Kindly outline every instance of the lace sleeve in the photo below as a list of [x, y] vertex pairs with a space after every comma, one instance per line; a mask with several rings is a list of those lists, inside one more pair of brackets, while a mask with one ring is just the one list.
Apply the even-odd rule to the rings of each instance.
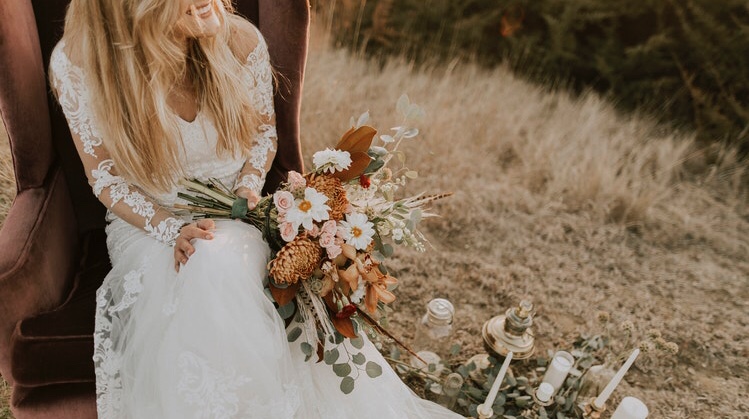
[[82, 162], [94, 194], [110, 211], [123, 220], [146, 231], [149, 235], [173, 247], [180, 228], [185, 222], [176, 217], [169, 211], [160, 207], [139, 188], [126, 182], [122, 177], [117, 175], [116, 167], [102, 143], [101, 135], [96, 125], [89, 107], [89, 91], [86, 85], [82, 69], [73, 65], [64, 52], [64, 43], [60, 42], [51, 55], [50, 68], [52, 87], [56, 92], [65, 115], [77, 150]]
[[248, 57], [246, 62], [247, 76], [254, 78], [255, 89], [251, 92], [253, 104], [258, 110], [264, 121], [258, 128], [258, 132], [254, 139], [249, 158], [245, 163], [238, 177], [235, 188], [244, 187], [251, 189], [260, 195], [265, 181], [266, 175], [269, 170], [276, 152], [277, 138], [273, 97], [273, 78], [267, 46], [260, 32], [255, 28], [258, 38], [258, 44]]

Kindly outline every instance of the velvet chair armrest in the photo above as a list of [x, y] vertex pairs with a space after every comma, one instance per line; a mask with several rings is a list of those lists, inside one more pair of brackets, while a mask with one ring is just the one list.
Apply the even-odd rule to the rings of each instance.
[[16, 324], [24, 318], [55, 308], [65, 300], [75, 268], [79, 244], [75, 219], [62, 169], [55, 165], [50, 171], [49, 176], [41, 187], [22, 190], [17, 195], [0, 231], [0, 373], [10, 384], [14, 382], [10, 365], [10, 339]]

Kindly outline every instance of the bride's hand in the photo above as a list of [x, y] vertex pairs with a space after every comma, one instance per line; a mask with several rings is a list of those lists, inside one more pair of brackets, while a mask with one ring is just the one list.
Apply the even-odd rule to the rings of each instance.
[[210, 232], [215, 229], [215, 221], [208, 219], [204, 219], [193, 223], [187, 224], [181, 227], [179, 235], [176, 239], [174, 249], [175, 269], [178, 273], [181, 265], [187, 264], [189, 257], [196, 251], [190, 240], [197, 239], [202, 239], [209, 240], [213, 239], [213, 234]]
[[236, 195], [240, 197], [246, 198], [248, 202], [248, 209], [253, 210], [261, 198], [255, 191], [245, 187], [239, 187], [236, 191]]

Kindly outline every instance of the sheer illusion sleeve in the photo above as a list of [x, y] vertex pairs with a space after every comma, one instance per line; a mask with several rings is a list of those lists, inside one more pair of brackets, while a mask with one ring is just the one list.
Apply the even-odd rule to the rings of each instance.
[[51, 82], [67, 120], [77, 150], [84, 167], [89, 182], [96, 197], [115, 215], [125, 221], [145, 231], [149, 235], [166, 244], [173, 246], [181, 227], [186, 223], [175, 216], [169, 211], [161, 207], [138, 187], [127, 182], [117, 174], [117, 170], [106, 149], [102, 144], [102, 137], [89, 107], [90, 97], [82, 69], [73, 65], [64, 52], [64, 43], [60, 43], [53, 52], [50, 64]]
[[259, 111], [262, 121], [255, 136], [249, 158], [245, 163], [237, 179], [235, 188], [244, 187], [251, 189], [260, 195], [265, 181], [266, 175], [270, 168], [276, 152], [277, 138], [273, 97], [273, 78], [267, 46], [260, 32], [255, 28], [258, 38], [257, 45], [247, 58], [246, 65], [246, 75], [254, 80], [255, 88], [251, 93], [254, 106]]

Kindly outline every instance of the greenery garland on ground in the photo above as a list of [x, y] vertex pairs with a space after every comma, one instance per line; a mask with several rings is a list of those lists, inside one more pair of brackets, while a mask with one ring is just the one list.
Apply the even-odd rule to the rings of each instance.
[[[640, 330], [634, 321], [626, 320], [616, 325], [612, 323], [609, 312], [601, 311], [595, 314], [600, 326], [592, 333], [582, 334], [569, 343], [569, 347], [557, 349], [569, 350], [575, 361], [569, 375], [558, 390], [550, 403], [542, 404], [532, 396], [540, 384], [553, 355], [553, 350], [526, 360], [513, 361], [492, 407], [496, 418], [519, 419], [583, 419], [581, 404], [594, 398], [614, 375], [634, 347], [641, 351], [633, 368], [646, 373], [673, 363], [679, 348], [676, 343], [667, 341], [658, 329]], [[422, 390], [424, 396], [430, 399], [430, 393], [425, 390], [435, 383], [443, 385], [448, 374], [456, 372], [465, 380], [457, 395], [453, 411], [478, 418], [477, 407], [484, 402], [499, 371], [503, 359], [489, 355], [487, 365], [478, 365], [471, 359], [466, 360], [460, 345], [454, 344], [444, 362], [439, 365], [431, 364], [422, 369], [411, 366], [408, 355], [401, 353], [397, 346], [393, 346], [387, 359], [404, 380], [413, 388]], [[594, 384], [591, 367], [602, 368], [601, 381]], [[619, 389], [616, 399], [620, 399], [626, 389]], [[609, 403], [612, 412], [617, 404], [613, 399]]]
[[696, 130], [701, 140], [709, 142], [718, 141], [740, 145], [745, 153], [749, 149], [749, 5], [743, 0], [634, 0], [623, 2], [600, 0], [378, 0], [314, 0], [315, 6], [330, 26], [339, 43], [369, 53], [404, 54], [419, 61], [436, 58], [451, 59], [472, 56], [487, 65], [506, 63], [523, 75], [545, 83], [569, 83], [578, 90], [589, 88], [609, 94], [625, 110], [641, 109], [678, 126]]

